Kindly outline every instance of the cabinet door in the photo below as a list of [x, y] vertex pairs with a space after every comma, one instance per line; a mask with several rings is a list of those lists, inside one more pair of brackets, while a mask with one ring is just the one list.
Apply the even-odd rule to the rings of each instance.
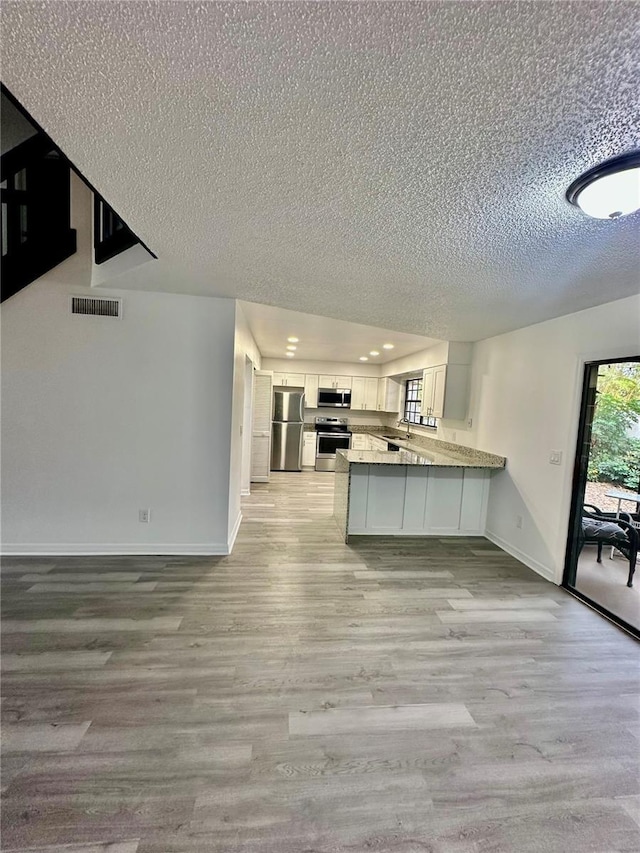
[[367, 436], [360, 434], [353, 434], [351, 441], [351, 449], [358, 450], [366, 450], [368, 446], [367, 441]]
[[319, 375], [319, 388], [325, 388], [330, 389], [336, 387], [336, 377], [328, 375]]
[[304, 467], [315, 467], [316, 437], [315, 432], [305, 432], [303, 440], [303, 454], [302, 463]]
[[421, 415], [424, 417], [432, 416], [434, 397], [434, 372], [435, 368], [428, 368], [423, 371], [423, 383], [421, 409]]
[[273, 377], [273, 386], [281, 387], [286, 385], [286, 374], [279, 372], [274, 372]]
[[433, 368], [433, 382], [432, 407], [431, 416], [441, 418], [445, 416], [445, 401], [446, 389], [447, 367], [444, 365]]
[[303, 388], [305, 384], [305, 374], [299, 374], [291, 373], [285, 375], [286, 383], [287, 387]]
[[270, 434], [271, 422], [272, 390], [272, 379], [270, 375], [262, 372], [255, 372], [254, 377], [252, 426], [251, 463], [251, 482], [268, 482], [270, 474], [270, 452], [271, 438]]
[[306, 374], [304, 378], [305, 400], [305, 408], [317, 408], [318, 404], [318, 397], [319, 379], [318, 375]]
[[365, 409], [368, 411], [373, 411], [377, 410], [378, 394], [378, 378], [365, 378]]
[[362, 377], [354, 377], [352, 381], [351, 392], [351, 410], [365, 410], [366, 392], [365, 379]]
[[334, 376], [336, 383], [334, 387], [340, 389], [352, 389], [353, 381], [353, 377], [349, 376]]
[[378, 401], [378, 409], [381, 411], [399, 413], [400, 405], [400, 384], [388, 378], [379, 380]]

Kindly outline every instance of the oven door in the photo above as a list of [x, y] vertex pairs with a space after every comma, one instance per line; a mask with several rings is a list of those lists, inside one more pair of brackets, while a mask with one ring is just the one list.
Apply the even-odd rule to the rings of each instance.
[[351, 389], [332, 389], [320, 388], [318, 392], [318, 408], [326, 407], [337, 408], [350, 408], [351, 402]]
[[343, 432], [325, 433], [320, 432], [317, 434], [316, 451], [316, 471], [335, 471], [335, 463], [336, 451], [342, 449], [349, 449], [351, 441], [351, 434]]

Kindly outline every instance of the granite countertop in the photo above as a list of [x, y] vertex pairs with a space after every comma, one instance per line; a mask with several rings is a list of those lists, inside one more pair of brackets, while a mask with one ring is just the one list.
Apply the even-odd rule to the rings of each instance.
[[[398, 451], [358, 450], [341, 450], [337, 452], [348, 464], [361, 464], [411, 466], [426, 466], [468, 468], [501, 469], [505, 467], [507, 461], [504, 457], [426, 437], [420, 437], [421, 444], [403, 439], [399, 435], [388, 440], [402, 448]], [[370, 430], [369, 434], [377, 438], [383, 438], [379, 433]]]

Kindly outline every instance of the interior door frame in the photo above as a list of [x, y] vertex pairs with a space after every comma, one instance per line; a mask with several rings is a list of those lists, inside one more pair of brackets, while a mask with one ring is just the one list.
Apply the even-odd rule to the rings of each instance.
[[[589, 453], [584, 451], [590, 447], [592, 421], [598, 371], [602, 365], [632, 362], [640, 362], [640, 355], [636, 356], [613, 357], [584, 363], [578, 427], [573, 475], [570, 511], [564, 569], [561, 586], [576, 597], [640, 640], [640, 630], [576, 589], [571, 583], [575, 583], [579, 554], [579, 535], [578, 526], [581, 522], [584, 496], [588, 479], [588, 469]], [[593, 404], [589, 397], [593, 388]]]

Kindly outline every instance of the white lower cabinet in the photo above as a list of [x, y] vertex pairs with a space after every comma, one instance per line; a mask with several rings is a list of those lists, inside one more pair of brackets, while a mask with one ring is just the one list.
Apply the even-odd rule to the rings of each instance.
[[352, 434], [351, 441], [351, 450], [368, 450], [368, 436], [365, 434]]
[[316, 441], [316, 433], [315, 432], [303, 432], [303, 448], [302, 463], [303, 467], [315, 467]]
[[388, 448], [388, 443], [385, 439], [381, 439], [371, 436], [370, 439], [370, 450], [381, 451], [387, 452]]
[[471, 468], [443, 468], [424, 466], [392, 466], [359, 464], [351, 465], [348, 534], [385, 535], [426, 535], [463, 536], [484, 534], [491, 472], [487, 469]]

